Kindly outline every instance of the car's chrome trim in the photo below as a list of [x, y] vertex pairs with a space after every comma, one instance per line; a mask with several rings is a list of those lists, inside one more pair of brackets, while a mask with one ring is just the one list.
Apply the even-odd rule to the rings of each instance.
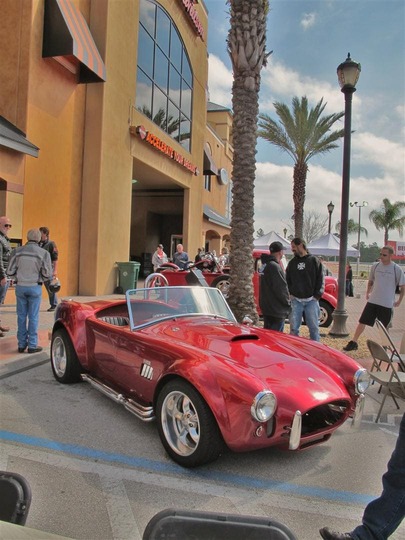
[[153, 408], [143, 406], [131, 399], [126, 398], [125, 396], [117, 392], [105, 384], [91, 376], [84, 373], [81, 376], [82, 380], [89, 383], [96, 389], [117, 403], [122, 405], [130, 412], [143, 421], [149, 422], [155, 419]]
[[302, 425], [302, 414], [298, 409], [294, 415], [290, 433], [289, 446], [289, 450], [296, 450], [300, 445]]
[[359, 428], [362, 418], [364, 409], [365, 401], [365, 396], [364, 394], [360, 394], [357, 400], [355, 410], [352, 419], [352, 424], [351, 424], [353, 428]]

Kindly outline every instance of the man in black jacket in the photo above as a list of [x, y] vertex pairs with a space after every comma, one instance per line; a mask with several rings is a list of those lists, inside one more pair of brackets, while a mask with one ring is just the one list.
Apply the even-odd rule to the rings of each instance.
[[290, 302], [288, 289], [284, 270], [281, 266], [280, 261], [283, 255], [283, 246], [281, 242], [275, 241], [269, 245], [270, 255], [266, 257], [266, 262], [264, 270], [260, 277], [259, 294], [259, 302], [261, 310], [263, 314], [264, 328], [282, 332], [284, 329], [284, 323], [290, 312]]
[[315, 341], [320, 341], [319, 328], [319, 302], [324, 290], [324, 275], [321, 261], [316, 257], [308, 253], [305, 242], [300, 238], [294, 238], [291, 242], [291, 247], [294, 257], [289, 261], [286, 272], [287, 283], [289, 288], [291, 301], [290, 328], [290, 334], [295, 335], [299, 335], [299, 329], [302, 322], [303, 315], [305, 314], [305, 320], [310, 332], [310, 338]]
[[53, 274], [50, 280], [43, 282], [47, 290], [50, 304], [50, 308], [46, 311], [50, 312], [55, 311], [58, 302], [57, 298], [56, 293], [51, 290], [49, 286], [53, 280], [57, 278], [58, 251], [55, 241], [50, 240], [49, 236], [50, 232], [48, 227], [43, 226], [39, 228], [41, 235], [41, 239], [38, 245], [49, 252], [52, 264]]

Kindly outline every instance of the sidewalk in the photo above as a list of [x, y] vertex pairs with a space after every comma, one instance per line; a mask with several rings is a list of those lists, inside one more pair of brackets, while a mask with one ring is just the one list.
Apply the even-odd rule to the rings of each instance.
[[[10, 331], [0, 340], [0, 379], [44, 363], [48, 362], [50, 357], [50, 335], [54, 320], [54, 312], [47, 312], [49, 305], [48, 298], [42, 300], [39, 321], [39, 336], [38, 345], [43, 347], [43, 351], [34, 354], [18, 353], [16, 336], [17, 326], [16, 303], [1, 306], [1, 319], [2, 325], [10, 327]], [[365, 304], [365, 293], [366, 281], [357, 285], [355, 292], [360, 298], [355, 297], [351, 298], [346, 297], [345, 305], [348, 315], [346, 326], [352, 336], [361, 312]], [[394, 310], [393, 326], [390, 330], [390, 334], [395, 343], [399, 346], [405, 327], [405, 306], [403, 302], [400, 307]], [[360, 340], [373, 339], [379, 343], [378, 331], [374, 328], [367, 327]], [[331, 346], [340, 350], [347, 342], [349, 337], [333, 339]], [[360, 358], [354, 354], [348, 353], [366, 368], [370, 366], [370, 357]], [[92, 300], [96, 297], [82, 296], [66, 297], [85, 302]], [[321, 339], [329, 334], [330, 328], [322, 328], [321, 333]], [[124, 296], [120, 295], [106, 295], [102, 298], [117, 299]], [[143, 287], [143, 279], [137, 283], [139, 288]], [[9, 296], [14, 295], [14, 291], [8, 291]]]

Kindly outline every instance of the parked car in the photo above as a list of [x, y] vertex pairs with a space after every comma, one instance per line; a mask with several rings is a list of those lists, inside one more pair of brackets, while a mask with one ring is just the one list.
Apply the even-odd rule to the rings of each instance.
[[156, 420], [160, 439], [169, 456], [182, 467], [194, 467], [213, 461], [227, 448], [238, 453], [273, 446], [291, 450], [299, 450], [327, 441], [335, 430], [350, 417], [359, 421], [369, 380], [368, 372], [344, 354], [313, 341], [237, 323], [222, 293], [214, 287], [179, 287], [169, 286], [126, 291], [126, 298], [112, 301], [98, 300], [87, 303], [64, 299], [57, 307], [51, 345], [51, 367], [56, 380], [64, 384], [85, 381], [145, 422]]
[[[219, 268], [214, 258], [210, 258], [211, 254], [207, 253], [206, 259], [196, 263], [190, 262], [188, 270], [182, 270], [173, 263], [168, 263], [157, 269], [157, 273], [162, 273], [167, 278], [165, 284], [174, 285], [187, 285], [187, 277], [193, 267], [201, 270], [204, 278], [208, 285], [220, 289], [227, 299], [229, 292], [229, 268], [225, 268], [222, 272]], [[337, 279], [332, 276], [325, 276], [325, 290], [319, 302], [320, 306], [320, 314], [319, 325], [322, 327], [329, 327], [332, 322], [332, 315], [337, 306], [338, 286]], [[262, 315], [259, 304], [259, 296], [261, 257], [265, 254], [269, 254], [269, 250], [258, 250], [253, 250], [254, 268], [255, 269], [253, 277], [255, 303], [259, 316]], [[152, 286], [162, 284], [157, 276], [153, 276], [148, 280], [148, 284]]]

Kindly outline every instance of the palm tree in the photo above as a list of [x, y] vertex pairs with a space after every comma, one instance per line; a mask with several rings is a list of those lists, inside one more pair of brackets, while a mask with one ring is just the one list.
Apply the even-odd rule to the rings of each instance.
[[[355, 222], [352, 218], [350, 218], [347, 225], [348, 229], [348, 235], [353, 234], [358, 234], [359, 230], [359, 223]], [[360, 232], [366, 234], [364, 235], [368, 236], [368, 231], [365, 227], [361, 226], [360, 227]], [[335, 229], [339, 234], [341, 225], [340, 221], [336, 223]]]
[[373, 222], [377, 230], [384, 230], [384, 245], [387, 245], [389, 237], [389, 230], [397, 230], [402, 239], [405, 222], [405, 216], [402, 216], [402, 211], [405, 207], [405, 202], [399, 201], [391, 203], [389, 199], [384, 198], [380, 210], [372, 210], [369, 215], [369, 219]]
[[232, 102], [233, 114], [233, 149], [234, 147], [232, 182], [232, 214], [230, 240], [231, 245], [230, 266], [230, 287], [228, 300], [237, 320], [241, 321], [248, 314], [255, 323], [258, 319], [254, 299], [252, 279], [253, 275], [253, 260], [252, 255], [254, 232], [254, 187], [256, 164], [255, 156], [256, 152], [259, 91], [261, 79], [260, 74], [262, 68], [266, 63], [266, 17], [268, 10], [268, 0], [227, 0], [230, 7], [230, 28], [227, 40], [227, 47], [233, 67]]
[[280, 121], [278, 124], [266, 114], [259, 114], [259, 136], [270, 142], [289, 155], [294, 160], [293, 183], [293, 191], [295, 236], [303, 237], [303, 219], [308, 162], [315, 155], [325, 153], [337, 147], [336, 141], [344, 135], [344, 129], [329, 132], [334, 123], [344, 116], [344, 112], [328, 115], [321, 117], [327, 103], [323, 103], [323, 97], [315, 107], [308, 110], [308, 101], [305, 96], [300, 99], [295, 96], [292, 101], [292, 113], [285, 103], [277, 102], [273, 104]]

